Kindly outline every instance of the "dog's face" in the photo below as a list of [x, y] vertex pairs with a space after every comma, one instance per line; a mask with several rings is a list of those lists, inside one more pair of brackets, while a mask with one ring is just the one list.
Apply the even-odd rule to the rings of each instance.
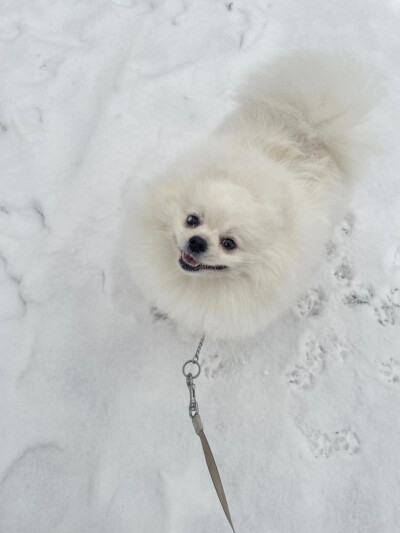
[[176, 267], [185, 275], [203, 277], [217, 276], [220, 280], [223, 276], [250, 275], [259, 269], [261, 263], [265, 262], [265, 254], [274, 238], [277, 222], [276, 211], [267, 208], [263, 199], [257, 197], [257, 193], [246, 186], [224, 179], [203, 178], [187, 182], [177, 195], [169, 228], [173, 234], [172, 245], [176, 247], [175, 254]]
[[243, 256], [246, 246], [244, 231], [251, 221], [251, 199], [249, 193], [238, 186], [227, 182], [221, 182], [209, 180], [202, 180], [194, 183], [183, 192], [173, 224], [173, 229], [179, 255], [179, 266], [185, 273], [194, 274], [223, 274], [236, 269], [243, 263]]

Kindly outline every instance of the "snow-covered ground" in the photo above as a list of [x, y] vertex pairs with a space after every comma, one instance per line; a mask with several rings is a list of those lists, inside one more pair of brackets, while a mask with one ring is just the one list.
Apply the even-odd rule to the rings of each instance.
[[187, 414], [188, 393], [180, 365], [193, 354], [198, 339], [181, 338], [170, 321], [156, 312], [137, 294], [115, 260], [123, 198], [131, 180], [148, 179], [179, 152], [206, 135], [233, 106], [230, 96], [245, 74], [261, 61], [291, 48], [345, 49], [375, 65], [388, 87], [374, 124], [382, 152], [372, 158], [368, 173], [357, 189], [348, 215], [328, 246], [325, 259], [311, 287], [288, 314], [255, 339], [239, 343], [204, 343], [203, 372], [197, 383], [200, 411], [223, 479], [237, 533], [395, 533], [400, 531], [400, 192], [399, 170], [400, 6], [397, 0], [300, 0], [164, 0], [2, 0], [0, 8], [0, 352], [0, 533], [221, 533], [229, 530], [208, 475], [200, 445]]

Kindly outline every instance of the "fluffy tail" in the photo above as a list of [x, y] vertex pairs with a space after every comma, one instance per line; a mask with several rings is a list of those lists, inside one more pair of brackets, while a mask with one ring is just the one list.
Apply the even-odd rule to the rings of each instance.
[[380, 88], [367, 68], [355, 60], [344, 57], [339, 58], [323, 54], [304, 52], [297, 52], [287, 56], [279, 58], [274, 62], [265, 66], [264, 70], [250, 78], [237, 98], [244, 104], [253, 101], [270, 105], [271, 101], [290, 106], [301, 112], [305, 120], [317, 129], [319, 136], [330, 150], [345, 167], [357, 160], [363, 159], [366, 151], [370, 150], [374, 143], [371, 134], [365, 126], [366, 120], [370, 112], [379, 101]]

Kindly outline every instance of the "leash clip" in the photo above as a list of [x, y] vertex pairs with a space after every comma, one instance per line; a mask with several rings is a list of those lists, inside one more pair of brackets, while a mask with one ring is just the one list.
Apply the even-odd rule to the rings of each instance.
[[189, 390], [190, 399], [189, 408], [189, 415], [192, 419], [197, 415], [199, 414], [198, 404], [196, 400], [195, 387], [193, 380], [194, 379], [191, 373], [190, 373], [186, 376], [186, 380], [187, 386]]
[[[189, 416], [193, 419], [199, 413], [198, 406], [196, 399], [194, 380], [199, 376], [201, 371], [201, 367], [197, 359], [199, 354], [197, 354], [193, 359], [186, 361], [182, 368], [182, 371], [186, 379], [186, 383], [189, 390], [190, 399], [189, 408]], [[191, 368], [187, 369], [188, 365], [192, 365], [192, 369], [194, 366], [194, 375], [190, 372]]]

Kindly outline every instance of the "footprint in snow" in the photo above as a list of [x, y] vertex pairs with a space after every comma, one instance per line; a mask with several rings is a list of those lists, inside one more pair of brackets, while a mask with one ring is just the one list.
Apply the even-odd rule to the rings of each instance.
[[330, 434], [324, 433], [319, 430], [298, 422], [298, 426], [301, 432], [304, 436], [311, 452], [317, 458], [324, 456], [324, 457], [329, 458], [333, 453], [343, 452], [352, 455], [358, 452], [360, 448], [360, 441], [358, 435], [349, 427], [343, 429]]
[[288, 383], [297, 387], [298, 389], [303, 390], [307, 389], [311, 387], [315, 379], [323, 370], [325, 362], [325, 353], [318, 340], [314, 338], [308, 338], [303, 344], [300, 350], [302, 355], [300, 362], [290, 371], [286, 375]]
[[305, 390], [311, 388], [317, 378], [323, 371], [328, 360], [339, 361], [346, 361], [348, 357], [348, 349], [345, 343], [338, 339], [336, 335], [332, 334], [325, 337], [323, 344], [316, 337], [308, 337], [303, 343], [300, 350], [301, 354], [301, 358], [298, 364], [286, 374], [287, 382], [301, 390]]
[[376, 317], [378, 321], [382, 326], [393, 325], [395, 324], [395, 308], [389, 302], [384, 300], [380, 300], [380, 302], [374, 307]]
[[351, 282], [353, 278], [353, 272], [351, 266], [347, 257], [343, 257], [334, 269], [333, 274], [337, 281], [342, 285], [346, 286], [350, 286]]
[[159, 310], [156, 306], [152, 306], [150, 310], [150, 312], [155, 322], [164, 321], [170, 320], [167, 314]]
[[326, 256], [328, 261], [331, 262], [337, 257], [338, 253], [338, 249], [336, 243], [332, 240], [330, 240], [326, 243], [325, 248]]
[[348, 236], [352, 233], [354, 225], [355, 219], [354, 215], [350, 212], [344, 217], [344, 218], [336, 233], [336, 234], [339, 238], [342, 237], [346, 237]]
[[310, 288], [299, 298], [295, 307], [294, 312], [300, 317], [308, 317], [315, 316], [319, 315], [322, 309], [323, 305], [323, 299], [322, 294], [320, 290], [315, 288]]
[[400, 304], [400, 289], [396, 287], [391, 289], [377, 302], [374, 308], [375, 314], [377, 318], [379, 323], [384, 326], [391, 325], [395, 325], [397, 321], [400, 311], [399, 312]]
[[400, 382], [400, 363], [392, 358], [386, 362], [382, 362], [380, 372], [381, 376], [385, 378], [389, 382], [397, 383]]
[[355, 218], [352, 213], [348, 213], [344, 218], [339, 226], [336, 230], [331, 240], [329, 240], [325, 246], [326, 254], [328, 261], [331, 261], [338, 257], [340, 253], [340, 248], [342, 247], [344, 239], [350, 236], [353, 230]]
[[388, 301], [395, 307], [400, 307], [400, 289], [398, 288], [392, 288], [387, 296]]
[[360, 305], [369, 305], [374, 295], [373, 289], [369, 286], [361, 283], [352, 285], [348, 290], [343, 293], [343, 302], [350, 307], [354, 307]]

